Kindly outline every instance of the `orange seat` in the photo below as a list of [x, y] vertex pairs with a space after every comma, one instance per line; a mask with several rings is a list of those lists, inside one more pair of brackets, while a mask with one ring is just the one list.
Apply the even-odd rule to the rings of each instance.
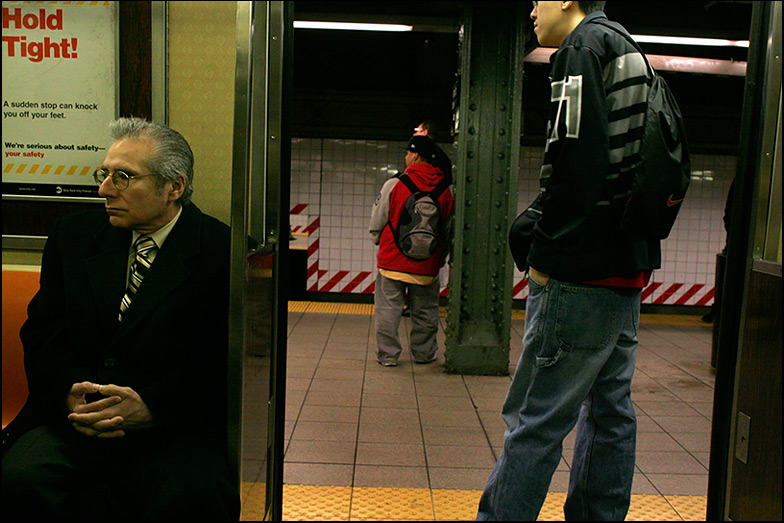
[[3, 270], [2, 277], [2, 422], [3, 428], [14, 418], [26, 401], [28, 391], [23, 362], [23, 351], [19, 331], [27, 316], [27, 306], [39, 287], [40, 272], [8, 270]]

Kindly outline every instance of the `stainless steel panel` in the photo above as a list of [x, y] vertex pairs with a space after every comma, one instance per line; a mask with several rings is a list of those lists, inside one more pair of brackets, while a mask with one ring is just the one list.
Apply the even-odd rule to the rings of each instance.
[[228, 387], [228, 456], [232, 463], [238, 487], [242, 482], [243, 412], [245, 381], [244, 359], [245, 347], [245, 298], [248, 275], [247, 262], [248, 247], [247, 240], [247, 206], [250, 139], [249, 125], [251, 117], [250, 106], [251, 59], [253, 2], [238, 2], [236, 16], [235, 102], [232, 171], [231, 226], [232, 235], [230, 289]]
[[279, 224], [281, 211], [279, 201], [281, 175], [282, 123], [281, 101], [283, 97], [283, 37], [285, 25], [284, 2], [255, 2], [253, 8], [253, 44], [250, 48], [251, 107], [250, 164], [248, 223], [250, 236], [262, 246], [278, 242], [280, 237]]
[[282, 456], [284, 412], [286, 289], [280, 282], [285, 281], [287, 244], [278, 241], [283, 209], [288, 210], [288, 144], [289, 136], [283, 132], [283, 101], [287, 95], [284, 84], [284, 40], [293, 10], [282, 2], [237, 2], [235, 100], [231, 214], [232, 236], [229, 386], [229, 450], [243, 494], [241, 520], [280, 519], [282, 512]]
[[760, 148], [758, 191], [754, 234], [753, 257], [776, 262], [780, 247], [782, 194], [781, 189], [781, 143], [782, 121], [781, 115], [782, 99], [782, 2], [772, 2], [766, 52], [766, 70], [763, 78], [764, 110]]
[[250, 97], [248, 101], [250, 112], [249, 158], [248, 203], [248, 234], [262, 246], [267, 245], [265, 212], [267, 195], [266, 178], [267, 165], [269, 161], [269, 152], [266, 139], [269, 125], [268, 116], [270, 99], [268, 89], [268, 78], [269, 50], [267, 46], [269, 35], [269, 12], [271, 2], [253, 2], [251, 13], [252, 34], [249, 49], [249, 89]]

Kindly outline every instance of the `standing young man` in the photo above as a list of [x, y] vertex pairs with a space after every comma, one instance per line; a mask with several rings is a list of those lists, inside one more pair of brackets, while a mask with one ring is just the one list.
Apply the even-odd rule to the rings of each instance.
[[438, 274], [445, 261], [447, 250], [448, 224], [452, 211], [453, 201], [451, 192], [440, 169], [433, 165], [440, 149], [431, 139], [425, 136], [413, 136], [407, 147], [405, 176], [421, 191], [431, 191], [439, 187], [444, 187], [437, 199], [440, 210], [442, 229], [438, 243], [432, 255], [426, 259], [415, 259], [405, 254], [396, 244], [394, 231], [399, 227], [403, 209], [412, 192], [398, 175], [384, 184], [372, 209], [369, 230], [373, 242], [379, 246], [377, 261], [378, 272], [375, 288], [375, 313], [378, 362], [385, 366], [396, 366], [402, 350], [399, 339], [398, 330], [405, 302], [406, 290], [410, 298], [411, 318], [410, 351], [415, 363], [429, 363], [436, 360], [440, 286]]
[[531, 16], [540, 45], [559, 48], [552, 56], [551, 99], [548, 136], [540, 179], [545, 195], [541, 220], [536, 225], [528, 261], [530, 269], [523, 352], [501, 413], [507, 424], [503, 449], [479, 503], [478, 520], [536, 520], [546, 496], [551, 479], [562, 454], [562, 441], [577, 423], [578, 427], [564, 516], [568, 520], [623, 520], [628, 510], [635, 463], [636, 418], [630, 395], [637, 342], [641, 291], [653, 270], [660, 266], [660, 242], [631, 237], [620, 231], [620, 206], [629, 192], [640, 145], [649, 81], [643, 57], [618, 33], [600, 24], [608, 22], [602, 10], [605, 2], [535, 2]]

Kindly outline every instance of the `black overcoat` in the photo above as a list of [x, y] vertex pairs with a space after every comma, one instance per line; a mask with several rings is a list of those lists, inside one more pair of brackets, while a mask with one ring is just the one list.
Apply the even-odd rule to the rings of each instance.
[[83, 381], [130, 387], [139, 394], [152, 413], [157, 430], [219, 433], [225, 430], [230, 234], [227, 226], [188, 203], [160, 251], [121, 324], [118, 320], [119, 305], [125, 290], [131, 231], [112, 227], [104, 210], [86, 211], [57, 221], [44, 249], [39, 290], [28, 307], [28, 318], [20, 331], [29, 393], [25, 406], [3, 432], [3, 451], [22, 433], [42, 424], [68, 423], [65, 399], [72, 384]]

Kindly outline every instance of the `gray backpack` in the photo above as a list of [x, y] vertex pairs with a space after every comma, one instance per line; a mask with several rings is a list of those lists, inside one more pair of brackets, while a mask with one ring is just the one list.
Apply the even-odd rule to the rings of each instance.
[[403, 174], [398, 179], [412, 192], [403, 207], [397, 228], [391, 226], [396, 245], [403, 254], [415, 260], [427, 260], [434, 254], [443, 235], [443, 229], [441, 213], [438, 198], [449, 187], [449, 181], [444, 179], [431, 191], [422, 191], [413, 182], [407, 174]]

